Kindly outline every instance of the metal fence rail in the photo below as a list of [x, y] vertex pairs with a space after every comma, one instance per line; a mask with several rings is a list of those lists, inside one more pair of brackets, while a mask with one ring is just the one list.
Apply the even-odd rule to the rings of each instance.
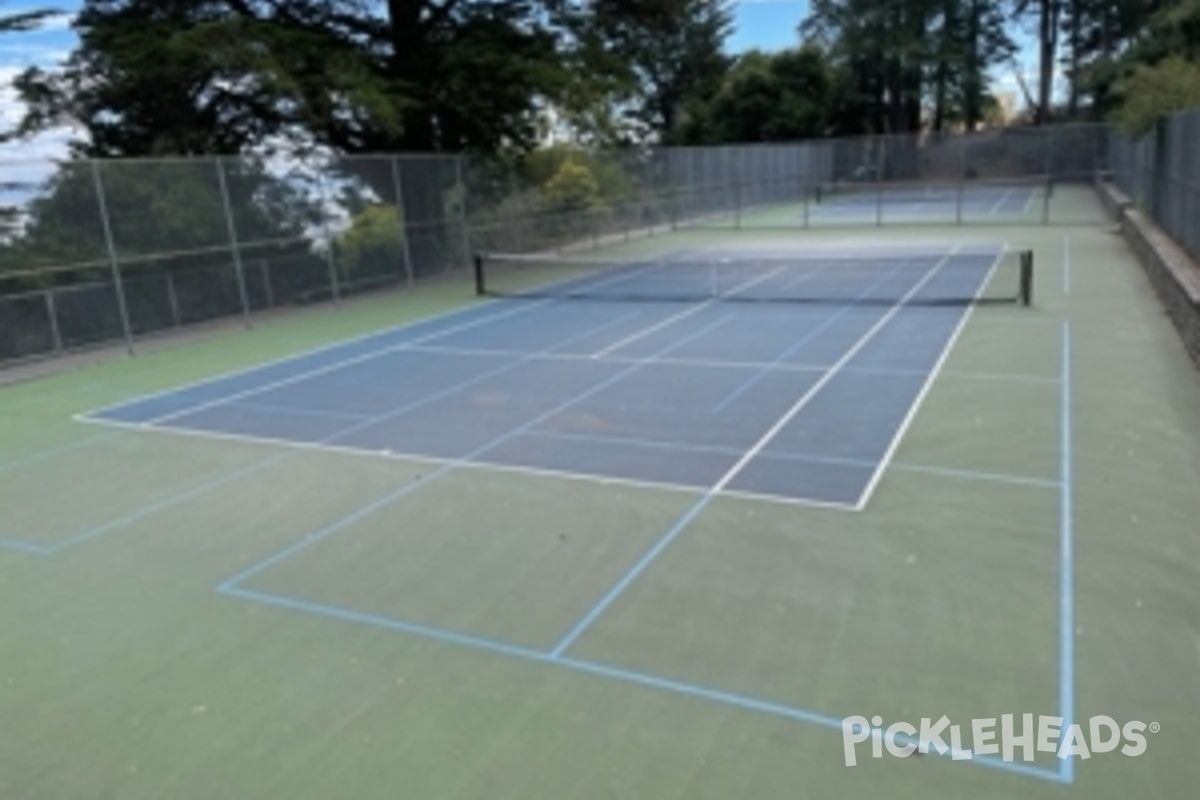
[[[520, 161], [449, 155], [280, 155], [219, 158], [0, 162], [0, 365], [122, 339], [131, 347], [141, 337], [211, 319], [245, 317], [279, 306], [326, 301], [387, 286], [409, 286], [423, 279], [465, 268], [476, 250], [526, 252], [577, 248], [679, 228], [798, 229], [842, 225], [1072, 222], [1068, 205], [1058, 214], [1049, 187], [1090, 185], [1111, 159], [1117, 173], [1146, 184], [1154, 210], [1183, 230], [1195, 210], [1196, 148], [1168, 147], [1165, 161], [1145, 144], [1123, 145], [1103, 126], [1071, 126], [960, 135], [871, 137], [778, 144], [638, 149], [602, 153], [552, 146]], [[1194, 118], [1169, 136], [1168, 145], [1197, 139]], [[1188, 205], [1171, 200], [1181, 181], [1189, 181]]]
[[1135, 141], [1113, 131], [1109, 138], [1109, 164], [1114, 181], [1131, 199], [1150, 214], [1195, 260], [1200, 261], [1200, 110], [1172, 115], [1152, 133]]

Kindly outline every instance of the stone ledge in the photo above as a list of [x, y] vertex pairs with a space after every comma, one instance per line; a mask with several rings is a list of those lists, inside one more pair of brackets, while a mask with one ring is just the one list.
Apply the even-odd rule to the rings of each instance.
[[1097, 187], [1102, 202], [1118, 219], [1121, 231], [1135, 252], [1179, 333], [1192, 360], [1200, 367], [1200, 268], [1188, 253], [1184, 250], [1143, 211], [1135, 207], [1128, 197], [1110, 183], [1102, 182]]

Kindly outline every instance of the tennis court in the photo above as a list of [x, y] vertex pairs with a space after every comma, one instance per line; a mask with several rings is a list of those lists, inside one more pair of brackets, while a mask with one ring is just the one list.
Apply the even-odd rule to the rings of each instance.
[[[8, 686], [0, 706], [23, 735], [0, 738], [1, 779], [36, 796], [90, 796], [97, 785], [120, 797], [392, 797], [779, 797], [809, 784], [853, 796], [1114, 797], [1148, 784], [1177, 797], [1196, 775], [1187, 754], [1200, 722], [1179, 696], [1195, 665], [1181, 613], [1193, 577], [1198, 384], [1125, 250], [1103, 229], [959, 229], [942, 238], [919, 232], [782, 234], [681, 231], [580, 255], [482, 256], [477, 275], [359, 301], [3, 389], [0, 580]], [[1142, 758], [884, 758], [843, 765], [842, 717], [968, 720], [1008, 713], [1152, 720], [1163, 727]]]
[[[702, 258], [660, 257], [613, 263], [549, 258], [534, 267], [553, 274], [566, 269], [589, 273], [566, 281], [556, 275], [548, 290], [517, 289], [530, 304], [486, 305], [341, 347], [83, 415], [86, 421], [263, 440], [632, 482], [861, 508], [974, 301], [985, 299], [1017, 303], [1017, 253], [956, 246], [904, 255], [854, 254], [823, 258], [802, 252], [747, 255], [725, 251]], [[485, 263], [501, 265], [490, 291], [518, 272], [523, 285], [532, 277], [527, 258], [514, 265], [490, 258]]]
[[889, 182], [856, 184], [852, 183], [827, 184], [818, 187], [813, 215], [818, 221], [828, 217], [873, 217], [878, 215], [945, 218], [949, 216], [968, 219], [1005, 218], [1019, 218], [1041, 210], [1041, 206], [1052, 194], [1052, 182], [1048, 178], [1039, 180], [1005, 181], [962, 181], [944, 184], [932, 182]]

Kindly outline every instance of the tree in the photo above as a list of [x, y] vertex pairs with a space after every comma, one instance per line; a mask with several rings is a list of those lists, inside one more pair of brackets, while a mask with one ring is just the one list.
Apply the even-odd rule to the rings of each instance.
[[334, 117], [353, 128], [369, 117], [373, 126], [396, 129], [395, 102], [371, 73], [370, 63], [361, 51], [330, 34], [259, 17], [236, 2], [181, 0], [87, 0], [75, 23], [82, 42], [60, 74], [30, 68], [16, 82], [29, 108], [23, 127], [27, 132], [51, 126], [66, 118], [87, 127], [88, 143], [76, 145], [78, 153], [98, 156], [221, 153], [236, 152], [272, 134], [311, 129]]
[[805, 39], [822, 44], [830, 54], [843, 103], [835, 119], [835, 128], [841, 133], [896, 133], [918, 131], [926, 122], [926, 109], [932, 99], [931, 128], [940, 131], [949, 119], [962, 120], [969, 129], [976, 126], [984, 115], [990, 68], [1009, 56], [1014, 48], [1000, 4], [986, 0], [813, 0], [810, 14], [800, 26]]
[[[216, 163], [211, 159], [160, 161], [110, 161], [99, 165], [99, 187], [104, 190], [105, 209], [119, 259], [138, 268], [183, 267], [228, 262], [229, 231]], [[91, 162], [72, 161], [62, 164], [41, 195], [28, 204], [28, 221], [22, 233], [8, 244], [4, 266], [17, 271], [90, 264], [107, 270], [107, 243], [102, 225], [96, 173]], [[298, 193], [293, 181], [275, 180], [265, 173], [262, 165], [245, 159], [224, 162], [226, 189], [232, 199], [239, 242], [292, 240], [301, 250], [310, 247], [303, 231], [313, 225], [320, 201]]]
[[67, 116], [88, 127], [90, 143], [78, 149], [93, 155], [231, 152], [274, 137], [291, 137], [344, 151], [474, 149], [528, 146], [537, 137], [536, 114], [545, 98], [557, 96], [568, 79], [560, 49], [560, 0], [391, 0], [377, 5], [350, 0], [86, 0], [76, 23], [82, 42], [61, 74], [30, 69], [17, 83], [31, 110], [25, 121], [25, 130], [37, 130]]
[[1177, 55], [1172, 55], [1152, 66], [1138, 65], [1119, 85], [1119, 91], [1124, 100], [1114, 114], [1114, 118], [1125, 132], [1133, 136], [1141, 136], [1151, 131], [1158, 122], [1173, 112], [1200, 107], [1200, 64]]
[[1119, 75], [1113, 87], [1116, 101], [1113, 116], [1123, 128], [1132, 133], [1148, 132], [1157, 122], [1173, 112], [1200, 106], [1200, 0], [1179, 0], [1160, 9], [1133, 39], [1119, 60], [1115, 72]]
[[1019, 17], [1033, 16], [1036, 20], [1037, 32], [1036, 38], [1039, 56], [1039, 65], [1036, 103], [1033, 114], [1035, 124], [1047, 124], [1050, 120], [1053, 97], [1053, 90], [1056, 68], [1061, 19], [1065, 0], [1015, 0], [1014, 15]]
[[350, 226], [335, 242], [335, 255], [351, 281], [386, 274], [404, 261], [404, 224], [395, 205], [385, 204], [374, 204], [365, 208], [354, 217]]
[[610, 54], [603, 67], [616, 72], [624, 79], [617, 84], [622, 88], [613, 102], [629, 106], [632, 116], [658, 140], [669, 143], [680, 139], [689, 116], [699, 113], [703, 103], [716, 94], [731, 62], [723, 51], [723, 44], [731, 29], [732, 17], [727, 0], [664, 0], [654, 3], [640, 3], [629, 0], [594, 0], [592, 13], [584, 27], [583, 39], [595, 38]]
[[751, 51], [738, 59], [720, 92], [708, 106], [698, 125], [693, 127], [691, 140], [695, 142], [757, 142], [784, 141], [823, 136], [827, 133], [831, 108], [834, 102], [832, 76], [824, 53], [815, 45], [773, 54]]

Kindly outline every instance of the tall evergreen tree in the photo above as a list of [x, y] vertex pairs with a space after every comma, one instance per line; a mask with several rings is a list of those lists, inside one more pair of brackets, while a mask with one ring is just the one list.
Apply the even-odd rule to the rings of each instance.
[[664, 0], [654, 3], [640, 3], [629, 0], [594, 0], [586, 29], [603, 43], [613, 58], [609, 63], [624, 75], [623, 91], [615, 99], [618, 104], [629, 107], [634, 118], [645, 130], [666, 143], [684, 137], [684, 124], [690, 116], [700, 113], [700, 107], [717, 93], [731, 61], [723, 51], [723, 44], [731, 29], [732, 17], [728, 0]]
[[536, 113], [544, 98], [556, 96], [567, 80], [557, 32], [559, 0], [394, 0], [371, 5], [353, 0], [86, 0], [76, 23], [82, 42], [61, 74], [31, 69], [18, 82], [30, 110], [25, 129], [37, 129], [65, 116], [81, 122], [91, 133], [86, 152], [105, 155], [236, 150], [271, 135], [296, 134], [347, 151], [391, 149], [426, 150], [470, 148], [487, 150], [530, 143], [537, 136]]

